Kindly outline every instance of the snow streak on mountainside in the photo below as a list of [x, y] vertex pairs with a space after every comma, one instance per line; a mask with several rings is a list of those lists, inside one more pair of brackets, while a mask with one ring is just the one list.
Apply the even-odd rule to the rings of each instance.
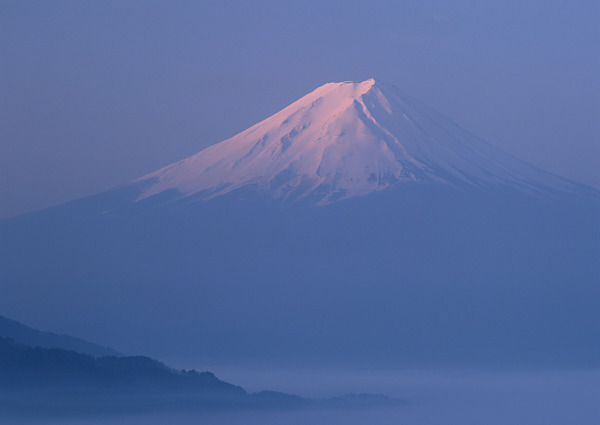
[[209, 199], [251, 185], [275, 198], [287, 201], [300, 200], [323, 204], [384, 189], [407, 182], [443, 184], [458, 187], [477, 187], [485, 190], [515, 188], [532, 192], [543, 192], [547, 190], [575, 191], [577, 185], [537, 169], [485, 143], [425, 106], [405, 96], [394, 87], [370, 79], [360, 83], [348, 82], [325, 84], [274, 115], [231, 138], [203, 150], [197, 154], [140, 178], [135, 182], [146, 182], [148, 186], [138, 199], [146, 198], [174, 188], [183, 196], [194, 195], [202, 199]]

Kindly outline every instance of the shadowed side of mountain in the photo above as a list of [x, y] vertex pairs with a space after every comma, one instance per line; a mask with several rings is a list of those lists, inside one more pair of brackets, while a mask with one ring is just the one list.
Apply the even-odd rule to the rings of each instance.
[[[598, 312], [599, 244], [598, 203], [566, 196], [543, 200], [517, 191], [493, 193], [469, 192], [416, 183], [315, 208], [272, 205], [247, 188], [204, 202], [185, 199], [77, 219], [77, 211], [67, 209], [51, 218], [41, 213], [2, 224], [2, 280], [7, 283], [0, 305], [9, 314], [13, 302], [29, 302], [35, 311], [80, 334], [89, 335], [130, 352], [144, 352], [160, 358], [191, 358], [214, 362], [302, 362], [312, 364], [385, 364], [393, 366], [470, 365], [520, 367], [586, 367], [598, 365]], [[35, 291], [44, 293], [44, 299], [29, 299]], [[140, 329], [152, 329], [151, 335], [140, 334]], [[102, 319], [106, 329], [93, 328]]]

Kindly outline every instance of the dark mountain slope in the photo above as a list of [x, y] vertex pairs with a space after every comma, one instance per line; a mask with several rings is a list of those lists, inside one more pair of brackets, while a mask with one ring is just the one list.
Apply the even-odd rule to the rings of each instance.
[[238, 395], [246, 394], [242, 388], [220, 381], [210, 372], [179, 371], [169, 368], [162, 363], [144, 356], [126, 357], [107, 356], [95, 357], [69, 350], [55, 348], [51, 349], [23, 345], [6, 338], [0, 338], [0, 385], [2, 389], [76, 388], [100, 389], [104, 388], [116, 391], [131, 389], [154, 392], [187, 392]]
[[[90, 324], [102, 320], [107, 330], [96, 331], [94, 338], [135, 352], [147, 352], [164, 358], [188, 356], [209, 361], [316, 362], [404, 365], [477, 364], [485, 365], [586, 367], [598, 364], [600, 281], [598, 203], [566, 196], [543, 200], [512, 192], [490, 194], [452, 190], [416, 184], [315, 208], [274, 206], [248, 192], [238, 192], [206, 202], [178, 202], [137, 205], [101, 215], [78, 215], [77, 202], [53, 214], [31, 215], [0, 225], [3, 238], [13, 242], [2, 252], [6, 299], [0, 301], [3, 310], [10, 312], [10, 300], [27, 300], [35, 310], [77, 329], [68, 319], [77, 315], [80, 334], [89, 333]], [[29, 294], [38, 291], [45, 296], [32, 299]]]

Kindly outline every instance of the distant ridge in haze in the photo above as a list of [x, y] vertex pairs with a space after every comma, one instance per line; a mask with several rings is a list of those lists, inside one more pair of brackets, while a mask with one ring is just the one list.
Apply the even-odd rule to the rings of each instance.
[[102, 356], [119, 356], [120, 354], [110, 348], [91, 343], [71, 336], [54, 334], [55, 333], [41, 331], [31, 328], [16, 321], [0, 316], [0, 337], [9, 338], [18, 343], [34, 347], [38, 346], [45, 348], [58, 348], [83, 353], [97, 357]]

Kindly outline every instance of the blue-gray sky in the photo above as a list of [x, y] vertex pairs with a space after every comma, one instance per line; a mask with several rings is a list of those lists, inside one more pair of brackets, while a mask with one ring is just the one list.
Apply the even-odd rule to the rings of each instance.
[[596, 1], [538, 0], [526, 1], [299, 1], [21, 1], [0, 1], [0, 218], [90, 195], [128, 181], [231, 136], [275, 112], [326, 81], [363, 80], [372, 76], [393, 84], [435, 108], [489, 142], [529, 162], [566, 177], [600, 187], [600, 119], [600, 7]]

